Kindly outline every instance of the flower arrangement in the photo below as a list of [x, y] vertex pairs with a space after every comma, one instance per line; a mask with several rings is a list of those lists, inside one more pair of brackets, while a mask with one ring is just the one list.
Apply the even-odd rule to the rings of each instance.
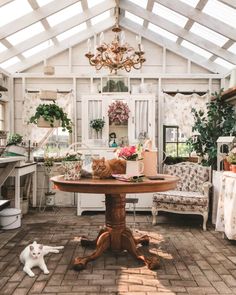
[[129, 116], [130, 109], [129, 108], [127, 104], [120, 100], [118, 100], [109, 105], [108, 114], [109, 119], [111, 123], [114, 122], [123, 123], [127, 123]]
[[82, 154], [78, 152], [74, 151], [69, 151], [71, 152], [67, 152], [66, 154], [62, 159], [62, 161], [81, 161], [81, 158]]
[[134, 161], [138, 160], [139, 156], [138, 150], [136, 146], [125, 146], [127, 147], [123, 147], [118, 153], [118, 157], [122, 158], [126, 160], [129, 160]]

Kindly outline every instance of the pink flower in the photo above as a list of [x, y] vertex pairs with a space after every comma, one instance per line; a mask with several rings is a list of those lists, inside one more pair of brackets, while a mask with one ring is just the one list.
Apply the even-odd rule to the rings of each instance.
[[128, 147], [124, 147], [119, 151], [118, 156], [119, 157], [124, 158], [126, 160], [136, 160], [138, 159], [138, 155], [137, 148], [134, 146], [126, 146]]
[[128, 105], [122, 101], [117, 100], [110, 105], [109, 106], [108, 112], [108, 116], [110, 120], [110, 122], [118, 122], [122, 123], [123, 122], [127, 122], [129, 117], [129, 113], [130, 111]]

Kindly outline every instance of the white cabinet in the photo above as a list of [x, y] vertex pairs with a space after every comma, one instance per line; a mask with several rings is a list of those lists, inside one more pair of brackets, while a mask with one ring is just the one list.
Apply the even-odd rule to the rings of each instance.
[[[116, 140], [118, 145], [124, 141], [122, 141], [125, 137], [124, 144], [134, 144], [139, 143], [140, 139], [149, 138], [155, 143], [155, 95], [151, 94], [141, 94], [133, 95], [121, 93], [119, 94], [98, 94], [84, 95], [81, 97], [82, 101], [82, 112], [83, 116], [82, 125], [82, 141], [91, 147], [101, 146], [108, 147], [110, 139], [109, 136], [112, 132], [116, 134]], [[109, 124], [108, 110], [110, 105], [114, 102], [121, 100], [128, 105], [130, 112], [128, 121], [126, 125], [121, 125]], [[102, 132], [96, 133], [90, 126], [90, 121], [94, 119], [103, 119], [105, 122]]]

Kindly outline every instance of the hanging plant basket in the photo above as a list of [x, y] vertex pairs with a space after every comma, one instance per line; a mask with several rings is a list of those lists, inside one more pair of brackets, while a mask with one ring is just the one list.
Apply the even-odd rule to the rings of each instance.
[[[41, 116], [38, 120], [37, 125], [37, 127], [44, 128], [57, 128], [61, 126], [61, 121], [59, 120], [54, 120], [54, 122], [52, 123], [48, 121], [47, 121], [42, 117]], [[53, 124], [53, 126], [50, 125]]]

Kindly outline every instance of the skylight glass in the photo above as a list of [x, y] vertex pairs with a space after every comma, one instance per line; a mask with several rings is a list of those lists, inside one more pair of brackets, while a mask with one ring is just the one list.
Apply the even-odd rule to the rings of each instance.
[[191, 32], [195, 33], [195, 34], [200, 36], [205, 39], [208, 40], [221, 47], [222, 46], [228, 41], [228, 38], [224, 37], [223, 35], [219, 34], [212, 30], [207, 28], [206, 27], [201, 25], [197, 23], [194, 23], [190, 30]]
[[103, 0], [87, 0], [88, 6], [88, 8], [90, 8], [99, 4], [105, 1]]
[[15, 57], [12, 58], [7, 60], [7, 61], [4, 62], [0, 64], [0, 67], [4, 69], [9, 67], [21, 61], [20, 60], [19, 58], [15, 56]]
[[147, 8], [147, 2], [149, 1], [145, 0], [137, 0], [139, 1], [135, 0], [129, 0], [129, 1], [134, 3], [135, 4], [140, 6], [145, 9]]
[[225, 23], [235, 28], [236, 28], [236, 14], [235, 9], [232, 8], [227, 5], [223, 4], [216, 0], [209, 0], [203, 10], [203, 12], [215, 18], [220, 20]]
[[2, 26], [32, 11], [33, 10], [27, 0], [16, 0], [12, 2], [9, 2], [11, 3], [5, 5], [0, 8], [0, 26]]
[[180, 1], [185, 3], [195, 8], [197, 5], [199, 1], [200, 0], [180, 0]]
[[91, 20], [91, 24], [94, 25], [100, 22], [105, 20], [110, 17], [110, 11], [107, 11], [97, 16], [92, 18]]
[[143, 21], [145, 21], [143, 19], [127, 11], [125, 11], [125, 17], [126, 17], [130, 20], [140, 25], [143, 25]]
[[25, 57], [26, 57], [26, 58], [31, 56], [35, 54], [52, 46], [52, 42], [53, 41], [50, 40], [46, 41], [26, 51], [21, 54]]
[[61, 41], [70, 37], [84, 30], [86, 30], [87, 26], [85, 22], [81, 24], [72, 28], [73, 29], [70, 29], [57, 36], [58, 41]]
[[170, 40], [176, 42], [176, 41], [178, 38], [177, 36], [157, 26], [151, 23], [148, 24], [148, 29], [149, 29], [155, 32], [164, 37], [165, 37]]
[[22, 42], [31, 37], [45, 30], [41, 22], [38, 22], [34, 24], [22, 30], [21, 30], [14, 34], [6, 38], [12, 45], [15, 45]]
[[228, 62], [223, 59], [219, 58], [217, 58], [214, 62], [226, 68], [231, 69], [235, 67], [235, 65]]
[[38, 4], [40, 7], [45, 5], [48, 4], [54, 0], [36, 0]]
[[176, 24], [179, 26], [184, 27], [188, 20], [187, 18], [178, 13], [174, 12], [174, 11], [169, 9], [164, 6], [157, 3], [155, 3], [153, 7], [153, 13], [154, 13]]
[[78, 2], [74, 4], [48, 17], [47, 20], [49, 22], [50, 26], [54, 26], [72, 17], [77, 14], [81, 13], [83, 11], [82, 9], [81, 2]]
[[0, 42], [0, 52], [2, 52], [6, 50], [8, 48], [6, 47]]
[[185, 40], [180, 44], [183, 46], [189, 49], [206, 58], [209, 59], [212, 55], [211, 53], [191, 43]]
[[235, 54], [236, 54], [236, 43], [234, 43], [234, 44], [230, 46], [227, 50]]

